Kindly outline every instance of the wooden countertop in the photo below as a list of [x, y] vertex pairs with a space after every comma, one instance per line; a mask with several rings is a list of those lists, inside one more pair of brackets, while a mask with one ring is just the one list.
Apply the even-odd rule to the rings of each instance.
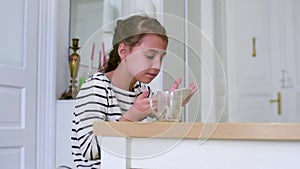
[[152, 122], [148, 123], [138, 122], [95, 122], [94, 127], [94, 135], [111, 136], [118, 136], [134, 138], [176, 138], [183, 139], [181, 138], [190, 139], [210, 139], [233, 140], [279, 140], [300, 141], [300, 123], [183, 123], [161, 122]]

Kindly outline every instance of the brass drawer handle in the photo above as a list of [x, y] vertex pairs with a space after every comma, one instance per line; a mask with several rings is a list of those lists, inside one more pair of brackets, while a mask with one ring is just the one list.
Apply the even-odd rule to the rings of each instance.
[[281, 115], [282, 114], [281, 107], [281, 94], [279, 91], [277, 94], [277, 99], [272, 99], [268, 102], [273, 103], [277, 103], [278, 115]]

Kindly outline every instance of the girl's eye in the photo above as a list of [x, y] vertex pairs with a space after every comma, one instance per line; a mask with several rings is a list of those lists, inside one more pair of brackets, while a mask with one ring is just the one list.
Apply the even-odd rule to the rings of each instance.
[[146, 57], [149, 59], [154, 59], [155, 55], [147, 54], [146, 53]]
[[154, 59], [155, 55], [155, 54], [151, 52], [147, 52], [146, 54], [145, 52], [145, 56], [149, 59]]

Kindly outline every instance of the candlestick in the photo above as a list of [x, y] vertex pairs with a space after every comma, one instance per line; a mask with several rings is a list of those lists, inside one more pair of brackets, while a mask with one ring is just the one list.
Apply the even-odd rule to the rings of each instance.
[[78, 49], [80, 49], [80, 47], [78, 47], [78, 43], [79, 39], [75, 38], [73, 38], [72, 41], [72, 46], [69, 48], [73, 50], [73, 52], [69, 57], [69, 67], [71, 79], [70, 82], [71, 83], [69, 87], [69, 91], [68, 92], [64, 92], [61, 96], [60, 99], [75, 99], [78, 91], [77, 90], [77, 85], [76, 87], [77, 80], [76, 80], [79, 68], [80, 59], [80, 55], [77, 52]]

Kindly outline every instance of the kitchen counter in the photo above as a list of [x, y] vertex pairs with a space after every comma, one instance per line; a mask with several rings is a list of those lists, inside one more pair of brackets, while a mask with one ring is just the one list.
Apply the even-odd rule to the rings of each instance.
[[300, 141], [300, 123], [181, 123], [159, 122], [142, 123], [128, 122], [122, 122], [118, 123], [110, 122], [96, 122], [94, 126], [94, 132], [96, 135], [109, 136], [139, 137], [143, 137], [147, 138], [149, 137], [166, 138], [179, 138], [194, 139], [205, 138], [209, 139], [242, 140], [296, 140]]
[[159, 122], [144, 123], [126, 122], [96, 122], [94, 125], [94, 134], [98, 135], [101, 143], [102, 169], [116, 168], [120, 169], [131, 168], [179, 169], [186, 168], [192, 169], [205, 168], [209, 169], [214, 168], [230, 169], [241, 168], [245, 169], [262, 168], [270, 168], [274, 169], [287, 168], [299, 168], [298, 158], [300, 150], [300, 124], [296, 123], [181, 123]]

